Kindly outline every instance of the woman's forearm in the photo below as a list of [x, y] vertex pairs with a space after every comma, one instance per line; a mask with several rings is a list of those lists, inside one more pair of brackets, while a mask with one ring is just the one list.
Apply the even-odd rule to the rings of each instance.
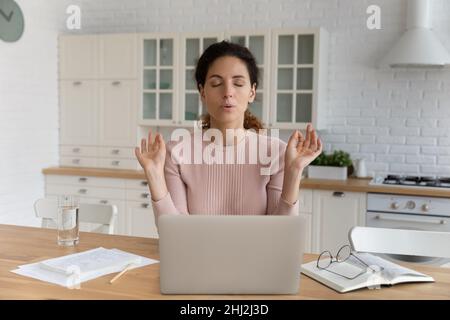
[[149, 188], [151, 195], [153, 201], [158, 201], [164, 197], [168, 192], [167, 186], [165, 180], [164, 174], [162, 173], [155, 174], [151, 172], [146, 172], [146, 176], [149, 187]]
[[285, 170], [284, 173], [283, 185], [282, 189], [282, 193], [281, 195], [282, 199], [289, 203], [293, 204], [298, 200], [300, 184], [301, 179], [303, 170], [291, 172], [289, 170]]

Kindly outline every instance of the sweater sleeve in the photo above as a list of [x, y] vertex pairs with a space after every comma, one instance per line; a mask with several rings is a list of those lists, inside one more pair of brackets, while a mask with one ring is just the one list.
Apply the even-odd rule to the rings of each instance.
[[281, 198], [284, 174], [284, 156], [286, 148], [286, 144], [280, 140], [279, 143], [279, 154], [276, 156], [278, 160], [278, 164], [275, 164], [274, 171], [271, 175], [269, 182], [266, 187], [267, 191], [267, 215], [287, 215], [294, 216], [299, 214], [299, 203], [298, 198], [295, 203], [290, 203]]
[[188, 214], [186, 185], [182, 179], [180, 171], [180, 165], [174, 162], [171, 156], [172, 145], [168, 143], [167, 148], [164, 171], [165, 173], [165, 177], [168, 193], [161, 199], [157, 201], [152, 201], [152, 205], [154, 212], [156, 225], [159, 216], [163, 214], [171, 214], [175, 215], [182, 214]]

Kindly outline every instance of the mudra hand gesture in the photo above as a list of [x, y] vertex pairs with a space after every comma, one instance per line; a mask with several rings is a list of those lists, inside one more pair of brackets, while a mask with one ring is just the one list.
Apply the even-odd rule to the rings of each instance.
[[164, 166], [166, 154], [166, 149], [164, 141], [161, 134], [157, 133], [155, 137], [154, 141], [152, 141], [152, 133], [150, 129], [148, 136], [148, 142], [144, 137], [141, 141], [141, 148], [137, 147], [135, 149], [135, 154], [146, 175], [154, 176], [164, 176]]
[[291, 173], [297, 174], [303, 171], [303, 169], [311, 163], [315, 158], [321, 154], [322, 150], [322, 144], [315, 131], [311, 124], [308, 124], [306, 130], [306, 137], [303, 137], [302, 133], [296, 130], [291, 136], [289, 140], [285, 153], [285, 170]]

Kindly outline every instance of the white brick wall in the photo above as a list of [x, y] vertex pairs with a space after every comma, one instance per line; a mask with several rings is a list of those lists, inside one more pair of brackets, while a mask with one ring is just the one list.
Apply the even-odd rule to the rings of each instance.
[[6, 43], [0, 40], [0, 193], [0, 223], [10, 224], [37, 225], [38, 221], [34, 217], [33, 202], [44, 194], [44, 180], [41, 172], [42, 168], [57, 164], [58, 126], [56, 50], [59, 20], [55, 17], [59, 7], [56, 0], [40, 1], [16, 0], [23, 12], [25, 19], [25, 30], [21, 39], [14, 43]]

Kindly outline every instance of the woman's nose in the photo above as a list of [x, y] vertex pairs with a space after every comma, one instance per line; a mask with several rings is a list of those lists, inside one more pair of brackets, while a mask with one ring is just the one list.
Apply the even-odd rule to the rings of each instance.
[[224, 88], [224, 98], [228, 98], [233, 97], [234, 93], [234, 89], [232, 85], [225, 85]]

